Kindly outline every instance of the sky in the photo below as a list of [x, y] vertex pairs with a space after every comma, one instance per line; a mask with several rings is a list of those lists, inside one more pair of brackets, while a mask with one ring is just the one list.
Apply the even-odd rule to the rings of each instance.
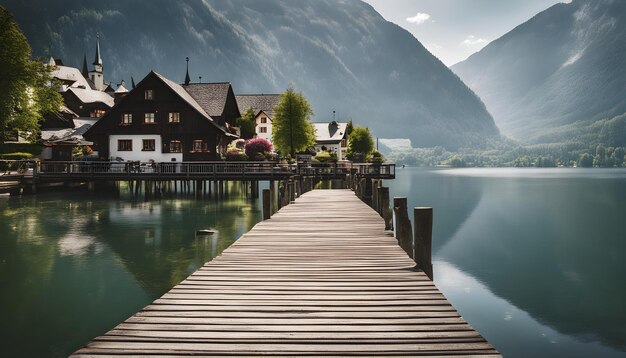
[[462, 61], [488, 44], [534, 16], [540, 12], [559, 2], [570, 2], [570, 0], [394, 0], [363, 0], [371, 5], [386, 19], [404, 28], [413, 34], [429, 51], [440, 59], [445, 65], [450, 66]]

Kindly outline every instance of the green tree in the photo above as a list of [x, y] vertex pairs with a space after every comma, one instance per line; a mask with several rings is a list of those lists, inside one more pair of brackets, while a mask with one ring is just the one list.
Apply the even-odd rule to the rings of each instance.
[[295, 91], [290, 85], [286, 92], [282, 93], [279, 101], [274, 109], [272, 141], [276, 149], [283, 153], [290, 153], [293, 158], [296, 152], [305, 150], [315, 143], [315, 131], [313, 126], [310, 122], [310, 116], [314, 114], [310, 105], [306, 98], [300, 93]]
[[357, 126], [353, 128], [353, 129], [348, 138], [349, 143], [348, 146], [349, 157], [354, 161], [361, 162], [365, 160], [374, 149], [374, 143], [372, 135], [370, 132], [369, 128], [359, 127], [361, 126]]
[[237, 119], [237, 124], [239, 125], [241, 132], [241, 139], [249, 139], [253, 138], [256, 133], [256, 122], [255, 113], [253, 108], [249, 108], [241, 117]]
[[579, 167], [588, 168], [593, 166], [594, 157], [587, 153], [585, 153], [581, 155], [579, 159], [578, 164]]
[[18, 130], [29, 135], [29, 140], [34, 140], [38, 133], [40, 121], [45, 113], [58, 111], [62, 103], [62, 99], [52, 81], [50, 74], [51, 68], [40, 61], [30, 60], [31, 49], [24, 35], [18, 26], [10, 12], [0, 5], [0, 58], [0, 145], [4, 140], [5, 134], [10, 130]]
[[353, 123], [351, 118], [350, 118], [347, 124], [346, 129], [346, 135], [349, 136], [352, 132], [354, 128]]

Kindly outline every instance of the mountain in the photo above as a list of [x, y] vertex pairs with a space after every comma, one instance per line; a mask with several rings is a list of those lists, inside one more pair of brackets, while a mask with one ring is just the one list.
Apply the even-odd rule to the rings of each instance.
[[481, 97], [503, 133], [523, 141], [534, 143], [546, 143], [571, 132], [572, 127], [592, 130], [603, 127], [593, 124], [599, 120], [607, 120], [626, 113], [626, 71], [626, 1], [610, 0], [575, 0], [568, 4], [563, 3], [552, 6], [493, 42], [466, 60], [453, 66], [453, 71]]
[[182, 82], [185, 74], [185, 57], [189, 57], [192, 82], [202, 76], [202, 82], [230, 81], [238, 93], [281, 93], [291, 83], [308, 97], [319, 120], [330, 120], [335, 109], [340, 120], [352, 117], [356, 124], [368, 125], [377, 136], [389, 138], [410, 138], [414, 146], [428, 147], [438, 145], [449, 148], [482, 145], [487, 137], [499, 137], [499, 132], [483, 103], [462, 81], [431, 54], [410, 33], [387, 21], [370, 6], [358, 0], [215, 0], [193, 1], [147, 0], [65, 0], [51, 1], [29, 0], [0, 0], [14, 15], [29, 40], [36, 56], [62, 58], [65, 64], [81, 68], [84, 53], [92, 63], [96, 36], [99, 32], [106, 79], [118, 84], [124, 78], [128, 84], [131, 74], [136, 81], [153, 69], [178, 82]]

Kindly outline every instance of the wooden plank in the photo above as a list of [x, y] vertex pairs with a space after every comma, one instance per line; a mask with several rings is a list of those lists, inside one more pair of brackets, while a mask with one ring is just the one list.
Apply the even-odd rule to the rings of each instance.
[[279, 356], [464, 356], [499, 357], [498, 352], [462, 318], [425, 274], [414, 268], [415, 264], [397, 244], [396, 239], [384, 231], [384, 219], [346, 190], [321, 191], [315, 190], [302, 195], [291, 205], [284, 207], [269, 219], [258, 224], [217, 257], [144, 309], [76, 352], [75, 356], [132, 355]]

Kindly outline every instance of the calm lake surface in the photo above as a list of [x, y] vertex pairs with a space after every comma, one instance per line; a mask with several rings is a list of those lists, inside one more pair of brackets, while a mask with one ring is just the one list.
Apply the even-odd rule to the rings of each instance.
[[[408, 196], [409, 206], [433, 206], [435, 211], [434, 248], [435, 282], [466, 319], [507, 357], [626, 357], [626, 170], [544, 169], [460, 169], [440, 170], [397, 168], [397, 180], [387, 181], [393, 196]], [[247, 201], [238, 187], [232, 186], [228, 197], [219, 201], [188, 198], [135, 201], [128, 196], [95, 195], [80, 191], [0, 199], [0, 357], [64, 357], [96, 336], [102, 334], [163, 294], [229, 245], [261, 219], [260, 203]], [[218, 235], [195, 237], [197, 229], [216, 229]]]
[[398, 169], [396, 180], [386, 182], [392, 195], [408, 197], [409, 207], [431, 205], [434, 209], [433, 258], [435, 282], [461, 314], [506, 357], [626, 357], [626, 169], [458, 169], [436, 170], [412, 168]]
[[[258, 203], [246, 200], [240, 187], [231, 185], [229, 196], [218, 201], [211, 199], [176, 198], [135, 202], [123, 191], [119, 200], [110, 194], [91, 194], [84, 191], [45, 193], [35, 196], [12, 197], [0, 196], [0, 357], [65, 357], [95, 337], [104, 333], [162, 295], [232, 243], [263, 217]], [[217, 234], [196, 236], [196, 230], [217, 229]]]

